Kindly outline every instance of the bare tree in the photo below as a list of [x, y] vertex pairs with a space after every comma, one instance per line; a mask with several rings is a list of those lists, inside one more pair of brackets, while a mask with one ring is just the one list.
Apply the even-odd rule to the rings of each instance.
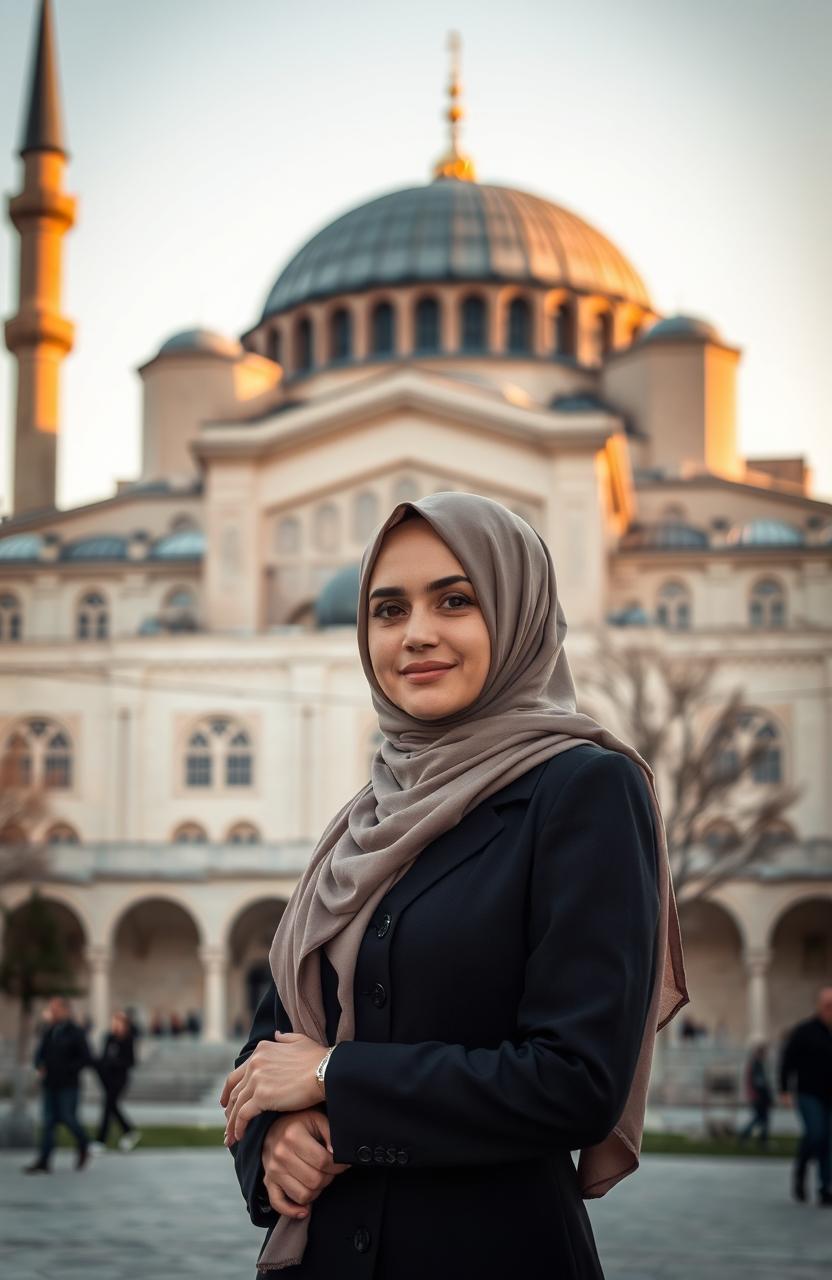
[[[772, 832], [804, 789], [771, 783], [752, 792], [745, 785], [770, 748], [755, 713], [747, 708], [744, 689], [738, 686], [725, 695], [712, 688], [720, 660], [714, 657], [676, 657], [651, 644], [612, 644], [606, 631], [601, 633], [592, 668], [581, 673], [580, 688], [601, 693], [615, 708], [622, 723], [622, 733], [653, 768], [658, 788], [663, 780], [667, 793], [660, 795], [676, 894], [688, 900], [705, 896], [717, 886], [753, 865], [771, 850]], [[711, 851], [711, 856], [703, 862], [702, 832], [713, 819], [729, 819], [736, 837]]]

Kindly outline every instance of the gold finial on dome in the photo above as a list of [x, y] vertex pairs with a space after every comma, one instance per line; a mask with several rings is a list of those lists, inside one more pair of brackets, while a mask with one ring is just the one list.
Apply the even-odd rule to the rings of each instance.
[[450, 77], [448, 87], [449, 105], [445, 114], [449, 124], [450, 137], [448, 150], [435, 164], [433, 170], [433, 178], [451, 178], [463, 181], [476, 181], [476, 175], [473, 160], [459, 149], [459, 130], [464, 111], [460, 101], [461, 93], [461, 85], [459, 73], [459, 57], [461, 42], [459, 34], [453, 30], [448, 37], [448, 46], [451, 56]]

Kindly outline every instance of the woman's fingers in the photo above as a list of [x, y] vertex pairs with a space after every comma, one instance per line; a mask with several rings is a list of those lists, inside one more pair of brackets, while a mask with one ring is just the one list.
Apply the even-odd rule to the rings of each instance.
[[220, 1105], [224, 1107], [227, 1105], [230, 1094], [233, 1089], [244, 1076], [246, 1065], [245, 1063], [239, 1067], [235, 1068], [226, 1078], [220, 1098]]
[[309, 1210], [306, 1206], [299, 1205], [287, 1197], [282, 1187], [275, 1182], [265, 1178], [264, 1183], [272, 1208], [283, 1215], [295, 1218], [304, 1218], [308, 1216]]

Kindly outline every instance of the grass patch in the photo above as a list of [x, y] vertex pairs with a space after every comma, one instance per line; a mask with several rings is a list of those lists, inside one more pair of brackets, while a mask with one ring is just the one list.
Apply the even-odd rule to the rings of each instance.
[[[755, 1139], [742, 1145], [733, 1138], [713, 1138], [675, 1133], [648, 1133], [643, 1136], [642, 1151], [646, 1154], [729, 1156], [753, 1156], [783, 1158], [792, 1158], [796, 1155], [797, 1138], [790, 1135], [774, 1135], [770, 1137], [768, 1147], [762, 1150]], [[141, 1127], [142, 1139], [137, 1149], [219, 1148], [223, 1146], [224, 1126], [149, 1125]], [[58, 1146], [65, 1149], [74, 1146], [74, 1141], [62, 1126], [58, 1131]], [[111, 1131], [108, 1149], [117, 1150], [117, 1135]]]

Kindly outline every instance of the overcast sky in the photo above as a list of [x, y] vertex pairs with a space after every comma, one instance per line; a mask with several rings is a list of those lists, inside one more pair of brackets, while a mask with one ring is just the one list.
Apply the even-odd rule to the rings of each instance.
[[[469, 0], [303, 5], [275, 0], [54, 0], [66, 131], [71, 155], [67, 188], [79, 197], [78, 224], [64, 239], [64, 310], [77, 324], [77, 343], [63, 370], [57, 503], [66, 506], [104, 496], [139, 471], [141, 401], [137, 369], [172, 332], [199, 324], [237, 335], [256, 321], [275, 276], [298, 246], [339, 213], [382, 192], [428, 180], [431, 163], [443, 147], [448, 28], [462, 31], [466, 122], [463, 138], [483, 180], [517, 186], [571, 208], [614, 240], [643, 276], [659, 311], [701, 314], [743, 351], [739, 379], [740, 449], [747, 455], [804, 453], [814, 471], [816, 496], [832, 499], [832, 431], [821, 391], [829, 380], [832, 176], [832, 0], [555, 0], [514, 0], [502, 9]], [[37, 0], [0, 0], [0, 162], [4, 194], [19, 191], [22, 165], [18, 155]], [[0, 354], [0, 511], [8, 511], [14, 390], [12, 357]], [[0, 306], [5, 319], [17, 307], [16, 236], [5, 217], [0, 232]]]

